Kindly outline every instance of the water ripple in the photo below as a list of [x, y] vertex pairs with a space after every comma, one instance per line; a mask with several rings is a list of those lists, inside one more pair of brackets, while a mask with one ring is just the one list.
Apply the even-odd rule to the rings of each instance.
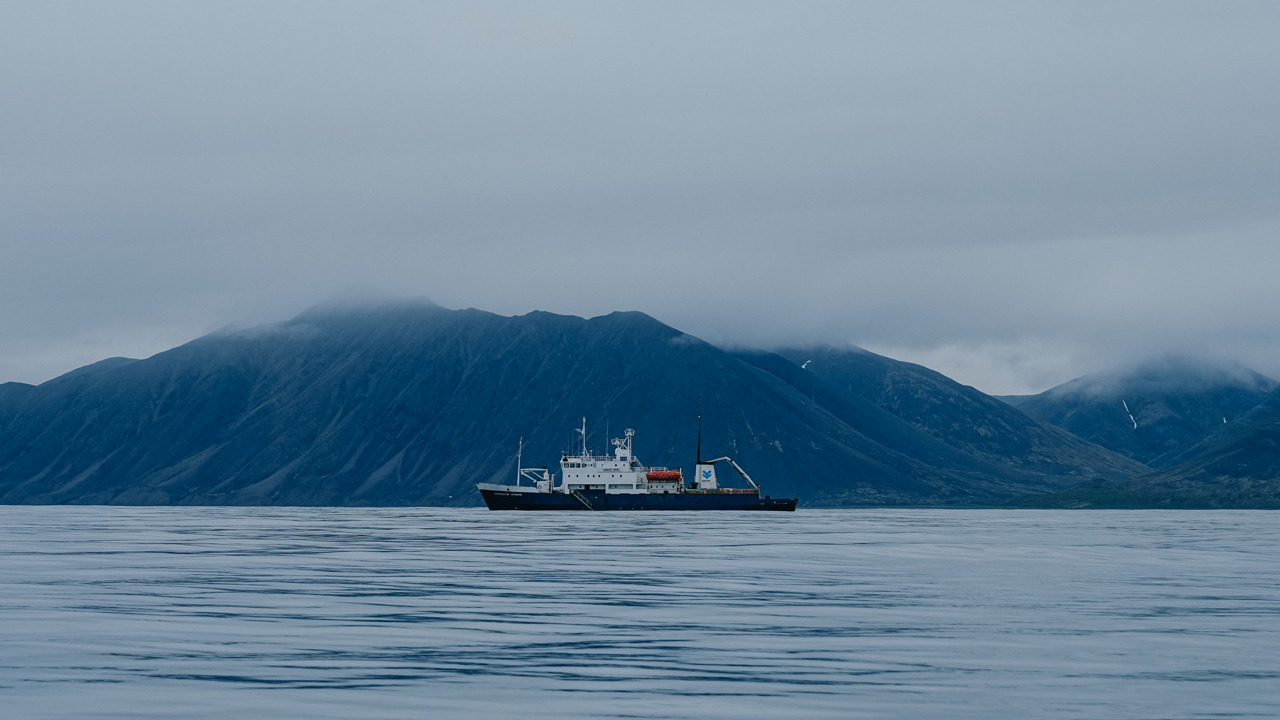
[[744, 514], [543, 514], [431, 509], [1, 507], [0, 523], [0, 716], [20, 718], [417, 718], [421, 717], [626, 718], [1274, 718], [1280, 712], [1280, 575], [1274, 563], [1280, 532], [1269, 512], [803, 511], [783, 516]]

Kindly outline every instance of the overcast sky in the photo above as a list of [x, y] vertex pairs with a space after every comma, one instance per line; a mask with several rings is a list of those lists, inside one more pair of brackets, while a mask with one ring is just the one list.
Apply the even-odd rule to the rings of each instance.
[[634, 308], [715, 343], [730, 344], [850, 343], [924, 364], [992, 393], [1032, 392], [1116, 363], [1173, 350], [1215, 352], [1280, 377], [1280, 2], [802, 3], [700, 2], [68, 2], [5, 0], [0, 18], [0, 380], [38, 382], [109, 355], [144, 357], [226, 325], [278, 321], [336, 295], [426, 296], [444, 305], [519, 314], [536, 309], [587, 316]]

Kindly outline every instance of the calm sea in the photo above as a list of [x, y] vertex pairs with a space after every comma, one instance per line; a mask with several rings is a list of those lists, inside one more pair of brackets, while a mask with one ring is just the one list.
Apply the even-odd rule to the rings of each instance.
[[1280, 718], [1280, 514], [1263, 512], [953, 511], [810, 510], [787, 513], [492, 513], [485, 510], [391, 509], [0, 507], [0, 717], [7, 718], [763, 718]]

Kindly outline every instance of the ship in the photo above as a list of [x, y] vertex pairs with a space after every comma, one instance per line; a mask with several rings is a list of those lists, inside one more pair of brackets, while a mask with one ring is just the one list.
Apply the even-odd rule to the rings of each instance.
[[[798, 499], [763, 497], [759, 486], [738, 463], [728, 456], [707, 460], [701, 459], [701, 421], [699, 427], [693, 479], [686, 479], [682, 470], [642, 465], [631, 450], [635, 431], [627, 427], [623, 437], [612, 439], [613, 455], [592, 453], [587, 447], [586, 418], [580, 427], [581, 445], [579, 454], [562, 453], [559, 479], [545, 467], [523, 467], [523, 438], [518, 445], [514, 483], [476, 483], [489, 510], [565, 510], [588, 511], [716, 510], [795, 511]], [[715, 468], [720, 463], [728, 463], [750, 487], [720, 487]]]

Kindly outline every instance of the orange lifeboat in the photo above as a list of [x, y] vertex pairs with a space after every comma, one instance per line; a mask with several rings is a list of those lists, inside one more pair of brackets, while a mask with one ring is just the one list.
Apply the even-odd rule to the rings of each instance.
[[646, 473], [647, 480], [651, 482], [681, 482], [683, 479], [682, 472], [678, 471], [650, 471]]

